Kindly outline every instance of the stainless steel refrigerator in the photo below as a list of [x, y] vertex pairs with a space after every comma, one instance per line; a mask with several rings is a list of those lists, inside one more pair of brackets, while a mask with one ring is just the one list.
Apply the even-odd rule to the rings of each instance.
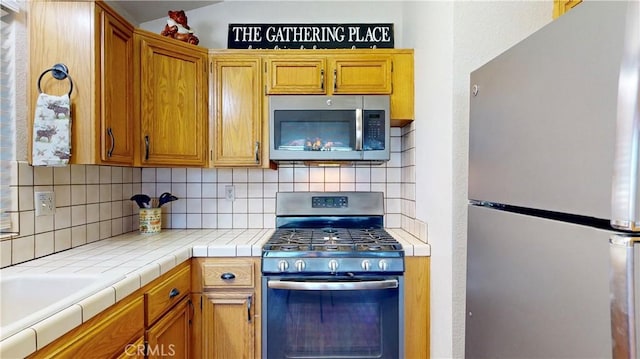
[[624, 2], [584, 1], [566, 14], [549, 24], [478, 69], [471, 73], [469, 181], [465, 347], [466, 358], [639, 358], [640, 297], [640, 190], [638, 186], [640, 145], [639, 93], [640, 51], [640, 5], [638, 1]]

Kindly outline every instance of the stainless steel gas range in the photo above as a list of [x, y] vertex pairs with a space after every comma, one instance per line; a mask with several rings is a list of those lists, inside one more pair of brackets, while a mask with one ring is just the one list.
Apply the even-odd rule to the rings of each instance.
[[404, 356], [403, 337], [403, 298], [404, 251], [401, 245], [383, 229], [384, 201], [382, 192], [279, 192], [276, 198], [276, 231], [262, 248], [262, 291], [263, 295], [262, 358], [400, 358]]

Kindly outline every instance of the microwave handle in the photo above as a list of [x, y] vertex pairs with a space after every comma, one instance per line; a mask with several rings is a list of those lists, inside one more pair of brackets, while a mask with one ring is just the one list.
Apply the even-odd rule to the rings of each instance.
[[357, 151], [362, 151], [363, 143], [363, 118], [362, 109], [357, 109], [355, 110], [356, 120], [356, 133], [355, 131], [356, 136], [355, 149]]

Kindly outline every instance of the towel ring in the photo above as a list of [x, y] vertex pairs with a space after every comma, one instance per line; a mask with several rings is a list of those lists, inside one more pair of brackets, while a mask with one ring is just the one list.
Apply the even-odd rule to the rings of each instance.
[[38, 86], [38, 90], [40, 94], [42, 93], [41, 86], [40, 87], [41, 80], [46, 73], [51, 72], [53, 77], [58, 80], [63, 80], [68, 78], [70, 85], [70, 89], [68, 95], [70, 98], [73, 88], [73, 81], [68, 73], [68, 69], [66, 65], [60, 63], [52, 66], [52, 68], [46, 70], [39, 76], [37, 86]]

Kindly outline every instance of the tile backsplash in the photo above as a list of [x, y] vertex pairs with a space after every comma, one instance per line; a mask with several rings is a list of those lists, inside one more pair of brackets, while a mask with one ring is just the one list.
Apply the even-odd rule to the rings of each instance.
[[[18, 234], [4, 237], [0, 243], [0, 267], [4, 267], [138, 229], [137, 205], [128, 199], [134, 194], [143, 193], [156, 197], [163, 192], [170, 192], [180, 199], [163, 206], [163, 228], [273, 228], [275, 223], [275, 194], [279, 191], [382, 191], [385, 198], [385, 227], [402, 228], [426, 242], [426, 224], [415, 219], [415, 132], [413, 123], [401, 128], [391, 128], [391, 160], [381, 166], [363, 166], [332, 168], [310, 167], [299, 165], [282, 165], [277, 170], [236, 168], [199, 169], [191, 168], [129, 168], [87, 165], [74, 165], [54, 168], [29, 166], [26, 162], [13, 162], [12, 207], [11, 212], [12, 226]], [[54, 216], [35, 216], [34, 192], [54, 191], [56, 211]], [[226, 186], [234, 187], [234, 201], [225, 198]]]

